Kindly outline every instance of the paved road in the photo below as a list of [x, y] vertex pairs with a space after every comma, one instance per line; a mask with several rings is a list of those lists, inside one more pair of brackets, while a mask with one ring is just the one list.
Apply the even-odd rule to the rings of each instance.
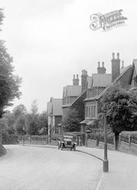
[[62, 151], [55, 148], [51, 148], [33, 147], [18, 145], [8, 145], [10, 146], [5, 146], [7, 150], [7, 154], [0, 158], [0, 190], [95, 190], [100, 180], [102, 173], [102, 165], [101, 161], [97, 160], [97, 159], [81, 153], [72, 151]]

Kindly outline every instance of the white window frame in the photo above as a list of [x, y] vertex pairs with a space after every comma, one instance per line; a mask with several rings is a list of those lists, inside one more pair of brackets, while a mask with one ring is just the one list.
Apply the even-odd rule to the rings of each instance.
[[95, 103], [87, 103], [85, 106], [85, 119], [96, 119], [97, 117], [97, 102], [93, 102]]

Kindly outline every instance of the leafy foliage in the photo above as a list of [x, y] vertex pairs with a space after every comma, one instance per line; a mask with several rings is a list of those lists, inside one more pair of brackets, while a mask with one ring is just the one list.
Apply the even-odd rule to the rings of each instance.
[[72, 132], [76, 131], [80, 131], [80, 123], [81, 119], [77, 110], [73, 108], [72, 110], [72, 108], [70, 109], [69, 110], [67, 114], [64, 118], [63, 121], [63, 125], [65, 126], [64, 129], [66, 131]]
[[22, 104], [21, 104], [17, 106], [13, 109], [14, 124], [14, 129], [16, 133], [16, 134], [20, 134], [21, 135], [25, 134], [26, 129], [27, 117], [26, 118], [27, 111], [24, 105]]
[[[21, 93], [19, 92], [19, 88], [21, 80], [19, 77], [14, 75], [13, 72], [13, 68], [12, 64], [11, 64], [13, 60], [11, 56], [8, 54], [7, 50], [4, 45], [4, 41], [0, 41], [0, 117], [2, 117], [3, 111], [5, 107], [11, 105], [12, 102], [14, 98], [19, 97]], [[3, 14], [1, 8], [0, 10], [0, 24], [2, 23], [3, 19]]]
[[31, 112], [32, 113], [28, 114], [28, 124], [27, 133], [31, 135], [35, 135], [38, 134], [38, 116], [39, 118], [38, 113], [38, 108], [36, 100], [35, 99], [32, 103], [31, 108]]
[[118, 86], [114, 86], [109, 89], [102, 98], [101, 101], [101, 112], [104, 112], [106, 116], [107, 124], [111, 127], [113, 132], [115, 133], [119, 133], [122, 131], [128, 131], [137, 130], [137, 126], [134, 124], [137, 123], [137, 118], [135, 113], [137, 112], [137, 96], [131, 91], [126, 91], [126, 90], [121, 88]]
[[26, 134], [26, 129], [25, 131], [26, 127], [26, 120], [25, 115], [21, 115], [17, 120], [15, 124], [16, 124], [16, 130], [17, 134], [22, 135]]
[[39, 114], [37, 111], [37, 113], [35, 112], [28, 113], [27, 110], [23, 104], [20, 104], [14, 108], [12, 112], [7, 111], [3, 116], [3, 117], [0, 121], [1, 128], [3, 129], [3, 134], [6, 134], [6, 136], [11, 135], [22, 135], [26, 134], [33, 135], [46, 135], [48, 130], [48, 122], [47, 113], [45, 112]]
[[31, 105], [31, 112], [34, 116], [35, 115], [38, 113], [38, 109], [37, 100], [33, 100], [32, 104]]
[[38, 132], [40, 135], [44, 135], [48, 133], [48, 117], [46, 112], [44, 112], [39, 115], [39, 119]]

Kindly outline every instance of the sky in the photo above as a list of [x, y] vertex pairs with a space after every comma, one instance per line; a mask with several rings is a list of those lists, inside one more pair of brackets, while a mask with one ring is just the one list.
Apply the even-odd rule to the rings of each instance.
[[[108, 72], [111, 72], [111, 64], [112, 52], [118, 53], [119, 51], [121, 60], [124, 60], [125, 66], [132, 64], [133, 59], [137, 59], [137, 21], [136, 23], [137, 13], [136, 9], [137, 5], [136, 0], [124, 0], [42, 0], [0, 0], [0, 5], [4, 10], [5, 17], [0, 35], [0, 39], [5, 40], [5, 44], [10, 54], [13, 58], [13, 64], [15, 68], [14, 72], [22, 78], [21, 90], [22, 94], [19, 100], [14, 100], [14, 106], [20, 104], [24, 104], [29, 112], [33, 100], [37, 100], [38, 107], [40, 112], [47, 110], [47, 103], [50, 99], [50, 97], [58, 98], [62, 98], [63, 91], [63, 87], [67, 85], [71, 85], [73, 74], [79, 74], [80, 78], [82, 69], [86, 69], [89, 75], [96, 73], [98, 61], [104, 61]], [[123, 9], [123, 16], [127, 17], [126, 23], [124, 26], [116, 27], [109, 31], [105, 32], [101, 30], [94, 31], [90, 29], [90, 15], [97, 13], [104, 14], [118, 9]]]

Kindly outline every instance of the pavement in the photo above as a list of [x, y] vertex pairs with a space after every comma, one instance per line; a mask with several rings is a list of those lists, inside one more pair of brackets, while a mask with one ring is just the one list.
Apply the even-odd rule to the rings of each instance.
[[137, 190], [137, 156], [124, 153], [117, 151], [111, 150], [113, 151], [108, 150], [109, 171], [108, 173], [103, 172], [103, 162], [104, 150], [102, 149], [91, 148], [83, 147], [78, 147], [78, 151], [80, 151], [84, 153], [88, 153], [89, 157], [90, 155], [94, 157], [95, 157], [101, 161], [102, 163], [102, 175], [99, 182], [98, 183], [96, 190]]

